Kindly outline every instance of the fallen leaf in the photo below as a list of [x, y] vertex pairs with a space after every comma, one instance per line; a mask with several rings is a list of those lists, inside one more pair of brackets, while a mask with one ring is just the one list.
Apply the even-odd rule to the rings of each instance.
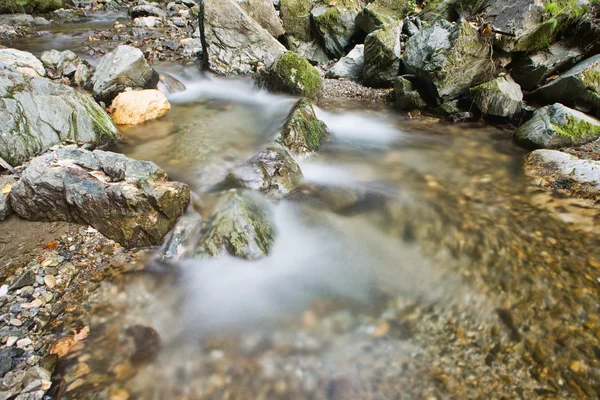
[[59, 244], [58, 242], [50, 242], [43, 244], [43, 248], [46, 249], [50, 250], [58, 248]]
[[78, 342], [83, 340], [87, 338], [89, 336], [89, 332], [90, 332], [89, 326], [82, 327], [79, 331], [73, 330], [74, 335], [74, 339]]
[[67, 354], [80, 342], [88, 337], [89, 333], [89, 327], [85, 326], [79, 330], [73, 330], [73, 336], [67, 336], [62, 338], [56, 343], [52, 346], [50, 350], [50, 354], [54, 354], [61, 358]]
[[8, 183], [2, 188], [2, 194], [8, 194], [11, 190], [12, 185]]

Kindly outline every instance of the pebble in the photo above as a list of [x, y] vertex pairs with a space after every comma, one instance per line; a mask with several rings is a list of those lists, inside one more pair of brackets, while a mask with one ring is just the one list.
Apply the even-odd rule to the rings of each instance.
[[24, 348], [32, 344], [33, 343], [31, 339], [27, 337], [17, 341], [16, 344], [18, 348]]
[[17, 341], [18, 339], [18, 337], [14, 336], [9, 336], [7, 339], [6, 346], [9, 347], [13, 346]]
[[24, 323], [21, 320], [14, 318], [10, 320], [10, 324], [14, 326], [18, 326], [17, 327], [22, 325]]
[[44, 278], [44, 282], [47, 287], [51, 289], [55, 287], [57, 282], [55, 277], [52, 275], [46, 275]]

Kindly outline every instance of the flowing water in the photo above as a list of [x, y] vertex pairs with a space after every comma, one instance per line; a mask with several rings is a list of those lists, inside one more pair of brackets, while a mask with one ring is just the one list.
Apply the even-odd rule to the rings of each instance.
[[[596, 272], [588, 266], [590, 259], [600, 258], [595, 221], [599, 211], [590, 203], [557, 197], [532, 186], [521, 171], [525, 152], [510, 141], [511, 132], [479, 123], [450, 125], [430, 117], [410, 118], [386, 107], [365, 107], [362, 103], [338, 102], [316, 110], [331, 131], [332, 138], [318, 154], [298, 161], [305, 177], [301, 192], [273, 205], [273, 215], [277, 236], [271, 256], [252, 262], [229, 257], [184, 261], [174, 273], [133, 273], [103, 283], [90, 300], [92, 336], [83, 351], [59, 364], [65, 381], [65, 398], [160, 399], [347, 399], [500, 398], [499, 389], [509, 398], [535, 398], [549, 392], [569, 399], [569, 378], [582, 388], [586, 379], [563, 374], [562, 365], [578, 357], [597, 369], [587, 352], [571, 349], [596, 343], [595, 331], [581, 326], [598, 312]], [[211, 189], [224, 178], [230, 168], [246, 160], [273, 141], [296, 99], [256, 90], [251, 81], [202, 77], [195, 68], [164, 64], [155, 67], [184, 81], [188, 90], [171, 96], [172, 111], [161, 120], [123, 129], [123, 141], [115, 149], [131, 157], [156, 162], [174, 179], [188, 183], [195, 194], [194, 207], [204, 215], [209, 214], [216, 195]], [[544, 379], [535, 378], [536, 363], [527, 361], [528, 343], [554, 343], [566, 329], [573, 338], [569, 345], [553, 346], [553, 361]], [[23, 43], [20, 47], [38, 52], [49, 46], [62, 46], [59, 32], [41, 42]], [[81, 41], [89, 27], [77, 25], [74, 38]], [[161, 338], [159, 347], [150, 328]]]

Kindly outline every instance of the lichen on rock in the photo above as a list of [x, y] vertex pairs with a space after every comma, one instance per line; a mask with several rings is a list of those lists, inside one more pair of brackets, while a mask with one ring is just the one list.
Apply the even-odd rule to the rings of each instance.
[[319, 150], [322, 143], [328, 138], [329, 133], [326, 125], [316, 117], [312, 104], [308, 99], [303, 98], [296, 103], [290, 112], [287, 120], [277, 140], [280, 143], [293, 154], [298, 155], [305, 155]]

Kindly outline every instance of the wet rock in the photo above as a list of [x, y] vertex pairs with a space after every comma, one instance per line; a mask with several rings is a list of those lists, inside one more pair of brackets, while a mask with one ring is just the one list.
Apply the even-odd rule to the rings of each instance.
[[226, 180], [236, 186], [262, 192], [273, 198], [281, 198], [297, 189], [300, 184], [302, 177], [302, 173], [298, 165], [285, 149], [272, 146], [254, 156], [243, 165], [236, 167], [228, 176]]
[[30, 270], [28, 270], [23, 273], [16, 278], [15, 279], [11, 284], [9, 287], [9, 290], [14, 290], [22, 288], [28, 286], [32, 286], [35, 282], [35, 274]]
[[39, 26], [48, 26], [52, 24], [51, 21], [39, 16], [35, 17], [34, 18], [35, 24]]
[[73, 77], [73, 84], [78, 86], [83, 87], [87, 86], [91, 79], [94, 71], [92, 67], [88, 65], [84, 60], [78, 64]]
[[517, 140], [529, 146], [540, 148], [555, 148], [572, 146], [589, 142], [594, 140], [600, 137], [600, 121], [581, 112], [568, 108], [561, 104], [557, 103], [556, 104], [544, 107], [536, 111], [533, 117], [519, 128], [515, 134]]
[[254, 72], [260, 65], [269, 66], [277, 57], [285, 52], [285, 47], [281, 44], [255, 21], [233, 0], [204, 0], [204, 32], [201, 32], [204, 36], [207, 47], [207, 53], [210, 70], [220, 75], [246, 75]]
[[221, 196], [214, 212], [203, 231], [197, 255], [201, 257], [206, 255], [214, 257], [227, 253], [243, 259], [254, 260], [264, 257], [270, 253], [275, 237], [275, 231], [270, 221], [269, 215], [270, 211], [269, 203], [253, 192], [236, 190], [231, 190]]
[[66, 86], [53, 83], [47, 79], [37, 78], [6, 70], [0, 70], [0, 132], [11, 132], [11, 135], [0, 135], [0, 156], [14, 167], [29, 158], [62, 141], [69, 140], [84, 143], [100, 144], [116, 138], [117, 130], [109, 116], [93, 99]]
[[130, 13], [132, 19], [135, 19], [139, 17], [150, 17], [148, 16], [157, 17], [165, 20], [168, 16], [167, 12], [161, 8], [153, 5], [147, 4], [139, 5], [132, 7], [129, 11], [129, 15]]
[[275, 9], [271, 0], [237, 0], [246, 13], [266, 30], [274, 37], [277, 38], [285, 33], [283, 26]]
[[175, 263], [184, 258], [191, 258], [195, 253], [200, 236], [200, 232], [202, 227], [202, 217], [197, 213], [193, 211], [187, 211], [176, 223], [168, 238], [165, 242], [159, 253], [158, 258], [161, 262], [171, 263]]
[[402, 30], [402, 21], [398, 21], [390, 24], [384, 28], [376, 31], [368, 35], [365, 40], [364, 55], [364, 67], [362, 79], [365, 85], [375, 87], [392, 87], [399, 72], [401, 49], [400, 35]]
[[109, 111], [114, 122], [119, 125], [136, 125], [152, 119], [157, 119], [165, 115], [169, 112], [171, 107], [167, 99], [163, 93], [155, 89], [146, 89], [148, 90], [130, 91], [121, 93], [113, 100]]
[[159, 77], [159, 81], [157, 85], [157, 90], [161, 91], [163, 94], [167, 95], [187, 90], [186, 89], [186, 86], [181, 82], [172, 76], [165, 73], [161, 73]]
[[[32, 26], [36, 25], [34, 17], [28, 14], [20, 13], [16, 13], [14, 14], [10, 13], [0, 15], [0, 25], [15, 26]], [[0, 6], [0, 10], [3, 8]]]
[[102, 57], [92, 78], [93, 94], [96, 100], [110, 104], [113, 99], [121, 92], [128, 88], [137, 89], [155, 89], [158, 82], [158, 74], [150, 67], [143, 54], [139, 49], [130, 46], [122, 45], [117, 47], [114, 51]]
[[315, 40], [308, 42], [304, 42], [291, 37], [288, 38], [289, 49], [294, 52], [310, 61], [310, 62], [314, 64], [325, 63], [329, 61], [328, 57], [321, 45]]
[[327, 72], [326, 77], [329, 78], [342, 78], [359, 81], [361, 78], [364, 67], [364, 45], [356, 45], [353, 50], [343, 57]]
[[579, 63], [575, 66], [562, 74], [557, 78], [531, 93], [533, 98], [546, 102], [557, 102], [578, 107], [600, 110], [600, 53]]
[[317, 34], [321, 42], [324, 43], [325, 49], [328, 55], [333, 58], [338, 58], [344, 55], [348, 46], [350, 45], [351, 39], [357, 30], [355, 23], [355, 18], [358, 13], [356, 10], [356, 4], [351, 1], [345, 0], [341, 0], [332, 4], [322, 5], [313, 8], [310, 14]]
[[554, 190], [563, 190], [572, 195], [596, 200], [600, 199], [600, 161], [580, 159], [575, 156], [556, 150], [535, 150], [527, 156], [525, 163], [525, 171], [527, 175], [533, 178], [537, 184], [543, 187]]
[[48, 70], [48, 75], [52, 78], [65, 76], [66, 77], [72, 77], [75, 73], [78, 66], [81, 62], [80, 58], [76, 54], [69, 50], [61, 52], [53, 50], [42, 53], [41, 58], [42, 63]]
[[146, 17], [139, 17], [134, 19], [133, 22], [134, 26], [138, 27], [139, 28], [144, 28], [151, 29], [156, 27], [162, 25], [162, 20], [158, 17], [153, 16], [150, 16]]
[[305, 155], [319, 150], [322, 143], [328, 138], [329, 134], [326, 125], [316, 117], [312, 104], [308, 99], [304, 98], [298, 101], [291, 110], [287, 120], [277, 141], [281, 144], [293, 154], [298, 155]]
[[469, 88], [492, 78], [491, 71], [495, 70], [490, 54], [490, 48], [481, 40], [477, 31], [465, 20], [460, 20], [454, 25], [444, 20], [439, 20], [432, 25], [423, 29], [408, 40], [403, 57], [404, 69], [406, 73], [416, 75], [432, 98], [448, 100], [454, 99]]
[[310, 14], [313, 6], [312, 0], [282, 0], [280, 3], [280, 10], [284, 28], [287, 35], [303, 42], [308, 42], [312, 41], [311, 30]]
[[134, 325], [126, 329], [126, 334], [134, 339], [135, 346], [135, 350], [130, 359], [133, 364], [137, 365], [154, 361], [158, 355], [160, 350], [161, 344], [160, 336], [156, 330], [151, 327], [140, 325]]
[[8, 196], [13, 185], [17, 178], [10, 176], [0, 176], [0, 221], [4, 220], [11, 214], [12, 210], [9, 200]]
[[314, 98], [320, 96], [322, 87], [321, 78], [319, 72], [305, 59], [293, 52], [286, 52], [278, 57], [269, 67], [259, 70], [255, 76], [256, 81], [259, 86], [273, 92], [283, 92], [301, 96], [305, 96]]
[[516, 38], [504, 36], [495, 45], [506, 51], [529, 51], [536, 50], [539, 45], [535, 40], [530, 40], [531, 33], [538, 29], [545, 13], [545, 3], [541, 0], [497, 0], [495, 1], [488, 1], [489, 6], [486, 10], [487, 15], [491, 17], [491, 21], [496, 28], [503, 31], [515, 34]]
[[555, 43], [550, 46], [547, 51], [543, 51], [529, 55], [522, 55], [511, 63], [512, 70], [511, 74], [516, 82], [525, 90], [532, 90], [542, 83], [545, 79], [564, 68], [573, 66], [582, 56], [580, 49], [567, 47], [559, 43]]
[[30, 53], [14, 49], [6, 48], [4, 49], [0, 49], [0, 65], [3, 64], [16, 71], [36, 77], [42, 77], [46, 75], [46, 72], [42, 63], [42, 62]]
[[484, 115], [486, 115], [511, 118], [521, 111], [523, 96], [519, 85], [512, 79], [510, 75], [505, 75], [488, 82], [479, 85], [470, 89], [470, 95], [473, 102]]
[[394, 89], [397, 107], [402, 110], [417, 110], [426, 108], [428, 106], [417, 90], [413, 86], [412, 82], [410, 80], [403, 77], [397, 77], [394, 85]]
[[13, 347], [8, 347], [6, 348], [0, 349], [0, 377], [4, 377], [5, 374], [12, 369], [13, 359], [22, 355], [25, 352], [21, 349]]
[[410, 1], [404, 0], [379, 0], [370, 4], [369, 4], [356, 16], [356, 25], [366, 32], [371, 33], [397, 21], [401, 21], [405, 16], [408, 11], [414, 11], [410, 9]]
[[62, 148], [34, 159], [23, 173], [19, 182], [13, 186], [10, 196], [13, 209], [20, 217], [31, 220], [68, 221], [91, 225], [101, 233], [127, 247], [158, 245], [180, 216], [189, 201], [189, 188], [185, 184], [168, 181], [167, 174], [152, 162], [132, 160], [120, 154], [96, 150], [92, 152], [81, 149]]
[[408, 37], [412, 37], [418, 33], [420, 29], [414, 21], [414, 19], [408, 17], [404, 19], [404, 21], [402, 33], [408, 36]]

